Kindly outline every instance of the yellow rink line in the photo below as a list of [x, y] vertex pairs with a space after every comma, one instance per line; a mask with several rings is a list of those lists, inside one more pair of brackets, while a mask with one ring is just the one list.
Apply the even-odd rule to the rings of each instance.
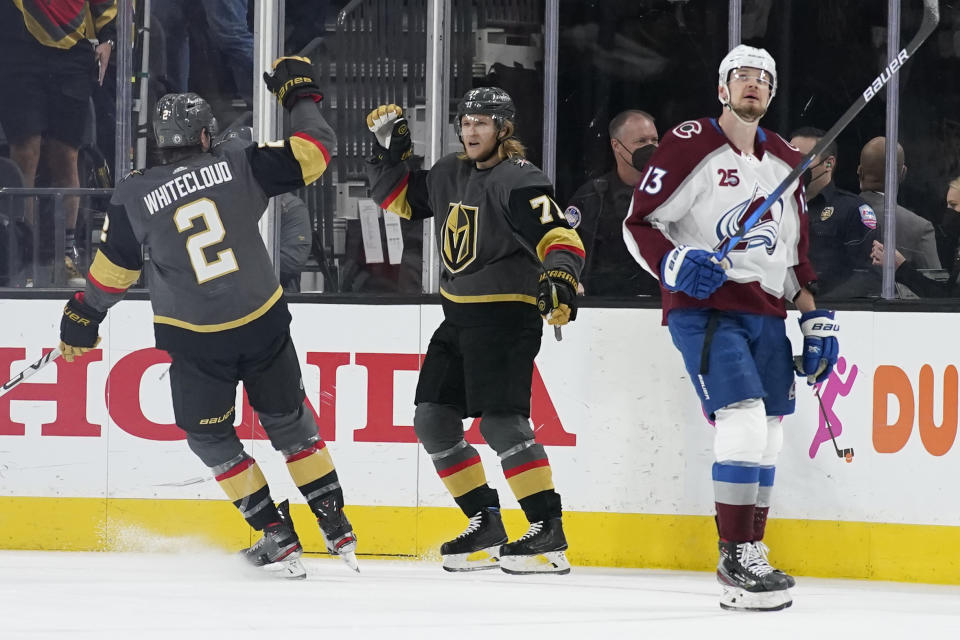
[[[0, 497], [0, 548], [87, 551], [165, 550], [211, 548], [234, 550], [250, 545], [252, 533], [231, 503], [224, 500], [184, 500]], [[771, 519], [766, 540], [774, 564], [795, 575], [952, 584], [960, 584], [960, 558], [950, 550], [960, 549], [960, 527], [853, 522]], [[712, 517], [594, 512], [566, 512], [563, 523], [570, 547], [568, 555], [572, 565], [674, 569], [709, 571], [716, 566], [716, 535]], [[440, 559], [437, 550], [441, 542], [460, 533], [467, 521], [457, 509], [426, 507], [348, 506], [346, 510], [358, 534], [360, 554]], [[292, 505], [293, 518], [307, 552], [324, 550], [323, 542], [306, 505]], [[526, 532], [526, 522], [519, 510], [504, 511], [504, 519], [511, 540]]]

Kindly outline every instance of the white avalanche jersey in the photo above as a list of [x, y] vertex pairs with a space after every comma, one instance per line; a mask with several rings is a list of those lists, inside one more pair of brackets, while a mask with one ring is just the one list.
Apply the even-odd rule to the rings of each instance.
[[[676, 246], [683, 245], [716, 252], [739, 230], [741, 225], [801, 160], [802, 155], [779, 136], [758, 128], [754, 155], [741, 154], [730, 143], [714, 118], [683, 122], [668, 133], [649, 162], [644, 176], [635, 190], [630, 210], [624, 222], [624, 238], [629, 251], [645, 270], [659, 278], [662, 257]], [[785, 316], [783, 297], [792, 299], [806, 283], [816, 279], [806, 257], [808, 224], [803, 193], [799, 180], [790, 185], [783, 195], [727, 255], [732, 265], [727, 271], [728, 281], [706, 300], [697, 300], [682, 293], [663, 290], [664, 319], [671, 308], [708, 308]]]

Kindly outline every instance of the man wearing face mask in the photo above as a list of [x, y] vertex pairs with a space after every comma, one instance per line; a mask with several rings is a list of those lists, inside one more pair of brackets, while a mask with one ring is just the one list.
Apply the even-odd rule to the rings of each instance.
[[642, 295], [659, 296], [659, 283], [651, 276], [639, 268], [625, 247], [622, 236], [622, 222], [635, 186], [642, 178], [646, 163], [658, 145], [659, 137], [653, 117], [644, 111], [626, 110], [614, 117], [608, 127], [615, 166], [611, 171], [580, 186], [571, 199], [565, 213], [568, 222], [581, 236], [587, 256], [581, 281], [587, 296], [631, 296]]
[[[833, 183], [833, 174], [837, 167], [836, 144], [832, 142], [803, 174], [810, 229], [809, 259], [818, 275], [819, 297], [829, 296], [844, 298], [879, 294], [881, 281], [877, 272], [871, 268], [870, 254], [873, 241], [878, 238], [877, 217], [872, 207], [856, 194], [840, 189]], [[791, 144], [803, 153], [808, 153], [826, 133], [822, 129], [804, 126], [791, 135]]]
[[[960, 232], [960, 176], [949, 182], [946, 198], [946, 208], [941, 225], [942, 230], [953, 239], [952, 254], [948, 261], [944, 261], [944, 265], [949, 265], [949, 276], [944, 280], [929, 278], [920, 271], [913, 262], [907, 259], [899, 250], [895, 252], [896, 282], [904, 285], [920, 297], [928, 297], [951, 298], [960, 296], [960, 249], [957, 245], [957, 236]], [[877, 240], [874, 244], [871, 256], [875, 265], [883, 264], [884, 246]]]
[[934, 226], [937, 236], [938, 253], [942, 265], [953, 265], [957, 258], [960, 247], [960, 176], [949, 181], [946, 202], [947, 208], [943, 210], [939, 223]]

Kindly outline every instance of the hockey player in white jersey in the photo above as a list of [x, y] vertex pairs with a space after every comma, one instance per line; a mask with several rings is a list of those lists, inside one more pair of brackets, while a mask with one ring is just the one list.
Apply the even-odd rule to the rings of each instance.
[[[721, 608], [740, 610], [777, 610], [791, 606], [792, 577], [770, 565], [763, 539], [777, 458], [783, 442], [781, 418], [795, 411], [794, 357], [785, 333], [786, 301], [791, 301], [801, 313], [800, 324], [805, 343], [795, 371], [812, 384], [826, 379], [838, 357], [837, 328], [832, 311], [817, 310], [814, 299], [816, 275], [807, 258], [807, 219], [801, 182], [794, 182], [746, 234], [739, 234], [742, 224], [800, 161], [802, 155], [777, 135], [758, 126], [777, 90], [775, 60], [764, 50], [741, 45], [729, 52], [719, 66], [718, 98], [723, 106], [721, 116], [683, 122], [665, 135], [636, 191], [624, 224], [624, 240], [635, 259], [662, 283], [663, 317], [706, 412], [715, 420], [713, 479], [719, 540], [718, 581], [722, 584]], [[719, 265], [715, 255], [735, 236], [742, 237]]]

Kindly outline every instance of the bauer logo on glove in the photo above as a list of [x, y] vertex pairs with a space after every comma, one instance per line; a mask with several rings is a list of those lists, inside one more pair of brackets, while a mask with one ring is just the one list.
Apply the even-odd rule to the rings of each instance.
[[824, 310], [814, 310], [802, 314], [799, 321], [803, 339], [802, 355], [796, 356], [794, 362], [797, 375], [806, 377], [809, 385], [821, 383], [829, 377], [838, 358], [839, 352], [838, 339], [839, 325], [835, 320], [835, 312]]
[[322, 94], [313, 77], [313, 67], [309, 58], [294, 56], [278, 58], [274, 63], [272, 73], [264, 73], [263, 78], [267, 87], [277, 98], [280, 103], [287, 109], [292, 108], [296, 101], [302, 98], [309, 98], [318, 103], [323, 98]]

